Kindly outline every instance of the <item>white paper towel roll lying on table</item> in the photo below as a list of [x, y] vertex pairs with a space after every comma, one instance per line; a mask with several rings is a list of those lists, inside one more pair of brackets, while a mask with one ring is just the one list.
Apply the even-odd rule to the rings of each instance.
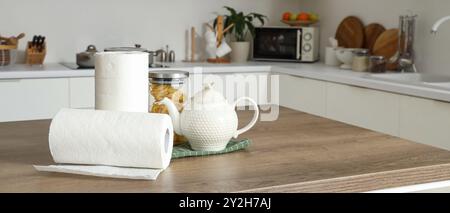
[[123, 111], [132, 112], [148, 112], [149, 84], [148, 78], [149, 54], [144, 52], [103, 52], [95, 54], [95, 103], [96, 109], [103, 110]]
[[59, 172], [109, 177], [137, 179], [156, 179], [160, 172], [168, 167], [171, 159], [173, 140], [173, 128], [170, 116], [163, 114], [137, 113], [127, 112], [62, 109], [55, 117], [51, 123], [49, 135], [49, 144], [52, 157], [56, 163], [66, 165], [38, 166], [34, 167], [40, 171]]

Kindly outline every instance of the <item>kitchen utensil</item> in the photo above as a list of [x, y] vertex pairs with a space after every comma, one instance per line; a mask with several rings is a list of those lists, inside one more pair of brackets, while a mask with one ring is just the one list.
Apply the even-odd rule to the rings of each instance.
[[142, 48], [140, 44], [135, 44], [135, 47], [115, 47], [105, 48], [104, 51], [107, 52], [144, 52], [149, 54], [149, 67], [157, 67], [159, 66], [155, 63], [158, 61], [157, 57], [165, 51], [161, 49], [154, 51], [150, 51], [144, 48]]
[[[195, 95], [187, 104], [181, 114], [174, 103], [169, 98], [165, 98], [160, 102], [167, 106], [174, 125], [174, 129], [177, 134], [184, 135], [189, 141], [191, 146], [194, 150], [205, 151], [217, 151], [224, 150], [232, 137], [236, 138], [241, 134], [251, 129], [257, 122], [259, 114], [259, 110], [256, 102], [249, 98], [245, 97], [239, 99], [232, 105], [229, 104], [222, 94], [213, 89], [213, 84], [207, 84], [203, 90]], [[238, 118], [235, 109], [237, 103], [244, 100], [248, 100], [254, 107], [255, 111], [252, 121], [244, 128], [238, 130]]]
[[372, 53], [373, 51], [373, 47], [376, 41], [381, 34], [386, 31], [385, 27], [380, 24], [376, 23], [372, 23], [365, 27], [365, 35], [364, 48], [369, 49], [369, 53]]
[[140, 44], [135, 44], [135, 46], [133, 47], [113, 47], [105, 48], [104, 51], [107, 52], [148, 52], [148, 50], [143, 48], [142, 48]]
[[171, 64], [172, 63], [176, 61], [176, 55], [174, 51], [172, 49], [169, 53], [168, 60]]
[[[195, 58], [196, 44], [197, 42], [195, 41], [197, 34], [195, 27], [191, 27], [190, 37], [190, 51], [189, 55], [186, 56], [186, 60], [183, 60], [183, 62], [186, 62], [191, 63], [196, 62]], [[205, 34], [209, 31], [212, 32], [212, 30], [211, 30], [207, 27]], [[215, 43], [215, 39], [216, 37], [214, 35], [214, 41], [211, 42], [211, 43]], [[206, 45], [210, 44], [209, 43], [208, 41], [206, 41]], [[170, 57], [170, 52], [169, 54], [169, 59]], [[188, 48], [189, 50], [189, 47], [187, 47]], [[208, 25], [207, 23], [206, 25]], [[206, 37], [204, 38], [206, 39]]]
[[[174, 102], [178, 111], [182, 110], [186, 101], [185, 94], [183, 90], [186, 82], [189, 76], [189, 72], [179, 71], [170, 71], [166, 70], [164, 71], [153, 71], [149, 73], [150, 91], [150, 113], [159, 113], [168, 114], [169, 112], [167, 107], [160, 103], [161, 99], [167, 98]], [[187, 142], [186, 138], [175, 133], [174, 142], [175, 145], [181, 144]]]
[[32, 65], [35, 64], [43, 64], [44, 62], [47, 50], [46, 41], [46, 37], [40, 35], [38, 36], [34, 35], [36, 36], [33, 36], [33, 40], [28, 42], [26, 52], [26, 64]]
[[333, 47], [326, 47], [325, 56], [325, 64], [329, 66], [338, 66], [342, 64], [341, 61], [337, 58], [336, 54], [337, 48]]
[[364, 44], [364, 26], [362, 22], [359, 18], [353, 16], [349, 16], [342, 21], [338, 27], [336, 32], [336, 36], [335, 36], [338, 41], [340, 47], [349, 48], [362, 48]]
[[370, 56], [369, 59], [369, 66], [368, 71], [372, 73], [382, 73], [386, 72], [386, 59], [382, 56]]
[[38, 36], [36, 35], [34, 35], [32, 40], [31, 43], [31, 47], [34, 47], [32, 48], [36, 47], [36, 45], [38, 41]]
[[[387, 60], [391, 59], [390, 58], [395, 56], [398, 50], [399, 44], [399, 30], [397, 29], [391, 29], [382, 33], [376, 41], [373, 48], [373, 52], [372, 54], [376, 56], [382, 56]], [[397, 68], [397, 63], [388, 63], [387, 65], [387, 69], [392, 70], [396, 70]]]
[[209, 26], [206, 30], [204, 35], [206, 43], [206, 48], [207, 58], [212, 58], [216, 57], [217, 46], [216, 45], [216, 35], [212, 28], [209, 28]]
[[95, 54], [98, 52], [95, 46], [93, 45], [89, 45], [86, 50], [86, 51], [79, 53], [76, 56], [76, 61], [77, 65], [81, 68], [94, 68], [95, 64]]
[[43, 52], [41, 51], [43, 50], [46, 38], [47, 37], [41, 37], [38, 43], [38, 46], [37, 47], [39, 52]]
[[168, 62], [168, 59], [169, 47], [170, 46], [166, 45], [166, 49], [165, 50], [161, 49], [159, 53], [159, 61], [162, 62]]
[[194, 62], [195, 60], [196, 44], [196, 31], [195, 27], [192, 27], [191, 30], [191, 54], [190, 58], [191, 62]]
[[[226, 33], [234, 27], [234, 23], [227, 26], [224, 25], [224, 17], [219, 15], [217, 18], [216, 29], [215, 29], [211, 27], [211, 31], [215, 31], [217, 52], [215, 53], [213, 57], [207, 59], [207, 62], [212, 63], [230, 63], [229, 59], [222, 57], [226, 55], [224, 55], [223, 56], [222, 54], [227, 51], [223, 51], [227, 49], [227, 43], [226, 45], [221, 47], [225, 33]], [[211, 35], [212, 34], [208, 35], [207, 39], [211, 39]], [[222, 48], [222, 49], [219, 53], [220, 48]], [[218, 57], [218, 55], [221, 55], [221, 57]]]
[[336, 55], [339, 60], [343, 63], [340, 68], [342, 69], [351, 70], [352, 68], [354, 53], [356, 51], [361, 49], [351, 48], [338, 48], [336, 51]]

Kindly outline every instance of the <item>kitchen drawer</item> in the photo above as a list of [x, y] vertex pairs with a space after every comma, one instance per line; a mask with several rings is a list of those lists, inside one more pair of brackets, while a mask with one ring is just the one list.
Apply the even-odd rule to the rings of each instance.
[[0, 80], [0, 97], [1, 101], [0, 108], [0, 122], [15, 121], [27, 120], [48, 119], [52, 118], [61, 108], [69, 107], [69, 86], [68, 79], [25, 79], [21, 80]]
[[95, 108], [95, 78], [91, 77], [86, 77], [84, 78], [71, 78], [69, 79], [70, 85], [70, 107], [73, 108], [78, 108], [91, 109]]
[[400, 96], [395, 94], [383, 92], [375, 90], [333, 83], [327, 83], [327, 117], [339, 121], [395, 136], [398, 136], [399, 130], [399, 106]]
[[402, 96], [400, 103], [400, 137], [408, 139], [417, 142], [445, 149], [450, 150], [450, 103], [407, 96]]
[[[204, 84], [209, 83], [213, 83], [215, 84], [214, 88], [225, 96], [227, 100], [231, 103], [239, 98], [244, 96], [249, 97], [253, 99], [260, 105], [264, 105], [268, 104], [269, 90], [269, 73], [250, 73], [228, 74], [222, 73], [220, 74], [215, 74], [191, 75], [190, 80], [191, 85], [190, 86], [192, 93], [189, 95], [193, 95], [201, 90]], [[243, 102], [238, 104], [240, 106], [248, 105], [248, 103]]]
[[308, 113], [320, 116], [326, 116], [326, 82], [320, 81], [304, 78], [287, 75], [280, 75], [280, 90], [280, 105], [286, 107]]

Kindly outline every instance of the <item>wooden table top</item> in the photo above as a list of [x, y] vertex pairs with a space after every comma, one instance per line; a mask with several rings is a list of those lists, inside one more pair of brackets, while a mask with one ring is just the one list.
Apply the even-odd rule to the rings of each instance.
[[[41, 173], [34, 170], [32, 164], [42, 165], [53, 164], [48, 147], [48, 134], [49, 120], [5, 123], [0, 123], [0, 192], [233, 192], [300, 183], [379, 172], [450, 163], [450, 152], [400, 139], [338, 122], [287, 109], [281, 107], [279, 120], [272, 122], [259, 122], [256, 127], [241, 137], [250, 138], [253, 142], [248, 150], [224, 155], [173, 160], [170, 167], [160, 175], [157, 181], [143, 181], [102, 178], [67, 174]], [[251, 112], [239, 112], [240, 122], [245, 123], [251, 118]]]

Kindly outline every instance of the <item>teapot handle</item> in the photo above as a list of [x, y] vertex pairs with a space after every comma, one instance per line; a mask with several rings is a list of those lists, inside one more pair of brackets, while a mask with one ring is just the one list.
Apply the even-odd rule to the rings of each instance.
[[255, 125], [258, 120], [259, 116], [259, 109], [257, 103], [252, 99], [248, 97], [241, 97], [243, 98], [239, 98], [234, 104], [234, 109], [240, 101], [247, 100], [255, 107], [255, 112], [252, 121], [246, 126], [238, 130], [237, 131], [235, 136], [233, 137], [236, 138], [240, 135], [248, 131]]

